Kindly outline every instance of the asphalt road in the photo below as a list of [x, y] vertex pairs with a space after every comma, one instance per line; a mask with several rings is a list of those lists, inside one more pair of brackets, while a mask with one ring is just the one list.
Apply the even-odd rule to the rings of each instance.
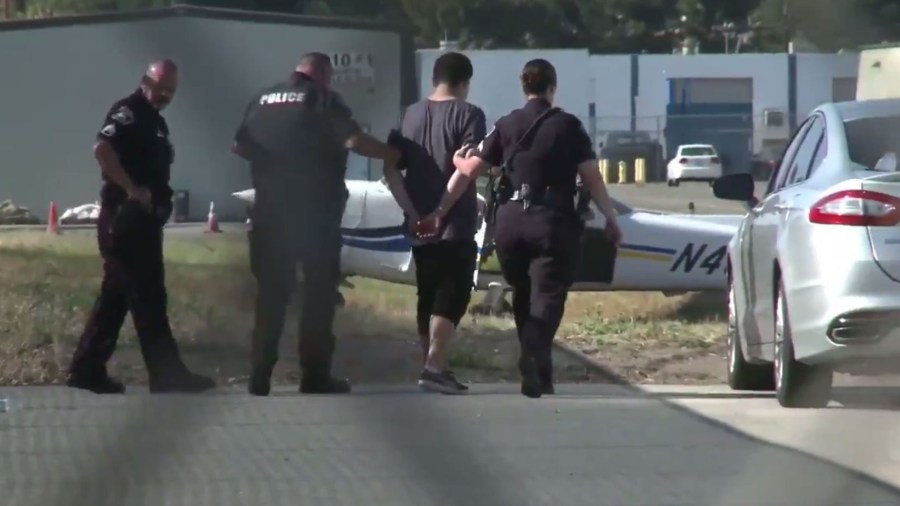
[[654, 389], [654, 397], [622, 387], [598, 385], [561, 385], [558, 396], [529, 401], [508, 385], [478, 385], [467, 397], [428, 396], [408, 387], [367, 387], [348, 397], [299, 397], [290, 389], [268, 398], [251, 398], [238, 388], [197, 396], [152, 396], [137, 390], [125, 396], [95, 396], [59, 387], [0, 388], [0, 395], [25, 400], [17, 410], [0, 416], [0, 503], [18, 506], [133, 505], [269, 505], [560, 506], [900, 505], [900, 415], [875, 395], [865, 405], [821, 410], [784, 410], [770, 398], [739, 398], [721, 388], [671, 387]]
[[[706, 183], [700, 182], [683, 183], [678, 187], [669, 187], [664, 183], [655, 183], [639, 186], [632, 184], [621, 185], [609, 184], [610, 195], [624, 202], [634, 208], [648, 209], [679, 213], [687, 213], [689, 204], [693, 201], [696, 214], [745, 214], [746, 212], [742, 204], [738, 202], [719, 200], [712, 194], [712, 188]], [[766, 183], [757, 183], [756, 194], [759, 198], [763, 195]]]

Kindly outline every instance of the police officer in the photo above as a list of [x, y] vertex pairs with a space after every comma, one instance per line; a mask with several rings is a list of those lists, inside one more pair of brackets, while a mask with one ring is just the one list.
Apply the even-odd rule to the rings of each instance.
[[302, 322], [299, 332], [299, 350], [302, 373], [300, 391], [304, 393], [348, 393], [351, 384], [330, 374], [335, 343], [332, 328], [336, 307], [335, 294], [340, 279], [341, 223], [347, 192], [344, 180], [349, 148], [361, 155], [396, 163], [400, 155], [396, 150], [362, 132], [340, 95], [330, 88], [332, 69], [330, 58], [322, 53], [311, 53], [304, 56], [287, 80], [266, 88], [253, 97], [235, 137], [235, 152], [251, 162], [255, 197], [251, 251], [255, 251], [258, 288], [253, 336], [249, 392], [254, 395], [269, 395], [271, 374], [278, 357], [278, 341], [283, 328], [287, 304], [296, 280], [296, 263], [302, 263], [303, 273]]
[[478, 150], [463, 148], [454, 155], [457, 171], [448, 183], [447, 190], [437, 212], [426, 219], [439, 219], [465, 189], [467, 182], [492, 167], [506, 168], [499, 178], [507, 180], [508, 194], [498, 193], [500, 206], [497, 211], [495, 239], [497, 255], [505, 278], [513, 289], [513, 309], [522, 352], [519, 362], [522, 379], [521, 392], [530, 398], [553, 393], [551, 345], [562, 318], [569, 288], [573, 280], [577, 251], [584, 224], [575, 206], [576, 180], [579, 175], [597, 206], [605, 216], [607, 237], [616, 244], [622, 239], [615, 213], [597, 168], [590, 139], [577, 117], [552, 107], [557, 85], [556, 71], [548, 61], [537, 59], [526, 63], [521, 75], [522, 88], [527, 98], [526, 105], [499, 119]]
[[100, 393], [123, 393], [126, 387], [108, 376], [105, 366], [114, 350], [122, 324], [130, 309], [148, 372], [150, 392], [201, 391], [214, 387], [215, 383], [210, 379], [190, 373], [182, 361], [169, 324], [163, 260], [163, 227], [172, 212], [172, 191], [169, 185], [170, 167], [174, 156], [167, 125], [160, 112], [172, 99], [178, 83], [178, 68], [170, 59], [150, 64], [139, 86], [132, 94], [114, 103], [106, 115], [94, 146], [94, 155], [102, 170], [101, 209], [97, 225], [99, 249], [104, 262], [104, 274], [100, 294], [95, 303], [70, 366], [67, 385]]

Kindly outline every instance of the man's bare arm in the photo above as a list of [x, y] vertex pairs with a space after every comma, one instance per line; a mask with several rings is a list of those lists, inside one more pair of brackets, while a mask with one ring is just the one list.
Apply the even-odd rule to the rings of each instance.
[[403, 178], [398, 168], [392, 164], [385, 163], [383, 169], [385, 181], [388, 187], [398, 204], [407, 216], [414, 220], [419, 220], [418, 214], [412, 203], [404, 184]]

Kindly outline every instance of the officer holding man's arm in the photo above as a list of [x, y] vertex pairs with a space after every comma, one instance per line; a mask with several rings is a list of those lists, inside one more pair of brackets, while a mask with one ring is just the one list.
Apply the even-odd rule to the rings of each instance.
[[519, 363], [522, 376], [521, 390], [524, 396], [537, 397], [554, 392], [552, 376], [552, 341], [562, 319], [568, 291], [572, 283], [584, 223], [575, 205], [576, 179], [580, 177], [606, 219], [606, 234], [609, 241], [617, 245], [621, 239], [615, 212], [596, 166], [590, 140], [579, 119], [552, 106], [557, 84], [556, 70], [548, 61], [537, 59], [527, 63], [521, 74], [522, 88], [527, 98], [525, 106], [498, 120], [493, 131], [488, 134], [478, 151], [465, 147], [454, 155], [457, 171], [448, 183], [446, 192], [436, 212], [424, 221], [439, 219], [453, 204], [471, 180], [493, 167], [506, 168], [498, 180], [506, 190], [496, 192], [500, 205], [497, 215], [495, 238], [497, 255], [505, 279], [513, 289], [513, 308], [522, 352]]
[[336, 307], [334, 294], [340, 280], [341, 222], [347, 194], [344, 180], [349, 149], [363, 156], [382, 159], [394, 165], [400, 157], [400, 152], [363, 132], [340, 95], [330, 88], [332, 72], [330, 57], [321, 53], [306, 54], [287, 80], [264, 89], [254, 97], [236, 134], [233, 152], [250, 161], [255, 195], [251, 252], [255, 259], [258, 288], [252, 350], [252, 372], [248, 391], [254, 395], [269, 395], [271, 374], [278, 357], [278, 341], [283, 328], [287, 304], [296, 282], [296, 264], [301, 262], [304, 281], [299, 348], [302, 373], [300, 391], [306, 393], [346, 393], [350, 391], [350, 382], [332, 377], [331, 368], [335, 343], [332, 328]]

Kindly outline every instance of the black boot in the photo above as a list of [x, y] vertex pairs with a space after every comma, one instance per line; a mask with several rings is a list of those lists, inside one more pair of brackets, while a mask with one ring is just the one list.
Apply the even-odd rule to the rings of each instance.
[[151, 393], [198, 393], [215, 388], [216, 384], [213, 379], [193, 373], [185, 368], [175, 368], [160, 374], [153, 374], [150, 376], [149, 389]]
[[551, 395], [555, 393], [555, 389], [553, 383], [553, 367], [551, 359], [540, 360], [538, 367], [538, 372], [542, 393], [545, 395]]
[[335, 378], [329, 375], [306, 375], [301, 379], [300, 392], [306, 394], [345, 394], [351, 392], [351, 386], [349, 380]]
[[521, 393], [525, 396], [531, 398], [540, 398], [543, 392], [536, 362], [532, 356], [524, 356], [520, 358], [519, 364], [520, 372], [522, 376], [521, 385]]
[[259, 367], [255, 367], [251, 374], [248, 386], [248, 391], [251, 395], [260, 396], [268, 396], [271, 389], [271, 368]]
[[120, 394], [124, 393], [126, 389], [124, 385], [110, 377], [104, 371], [92, 374], [87, 374], [75, 372], [70, 372], [67, 377], [66, 384], [68, 387], [82, 389], [98, 394]]

